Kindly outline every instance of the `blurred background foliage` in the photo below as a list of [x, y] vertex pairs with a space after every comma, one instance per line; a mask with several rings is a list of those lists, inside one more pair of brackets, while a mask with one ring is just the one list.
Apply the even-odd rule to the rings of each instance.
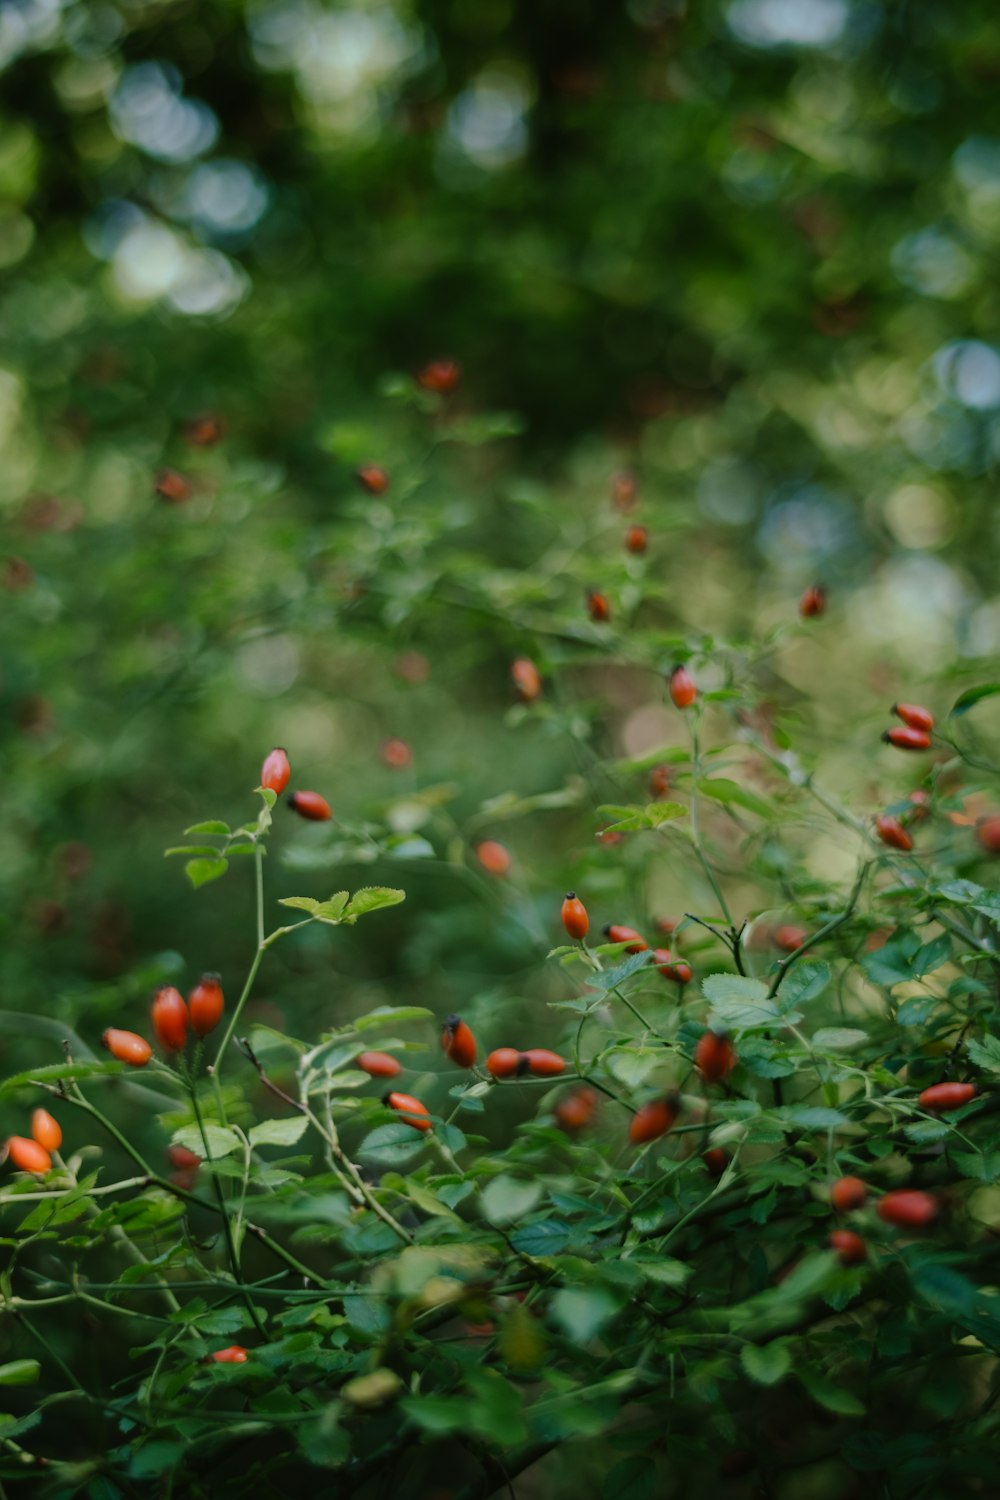
[[[503, 997], [505, 1025], [535, 1015], [563, 888], [577, 884], [602, 919], [638, 920], [708, 900], [692, 874], [637, 838], [614, 848], [595, 839], [600, 803], [645, 800], [645, 764], [610, 775], [601, 760], [641, 758], [686, 732], [663, 707], [663, 669], [693, 653], [703, 687], [735, 687], [770, 706], [864, 811], [907, 791], [909, 767], [871, 750], [892, 697], [923, 692], [940, 708], [984, 672], [1000, 641], [995, 487], [1000, 438], [1000, 36], [990, 4], [843, 0], [628, 0], [429, 0], [389, 3], [0, 0], [0, 511], [2, 515], [0, 961], [7, 1007], [72, 1023], [93, 1045], [103, 1024], [141, 1025], [152, 984], [216, 968], [235, 992], [253, 944], [249, 867], [198, 893], [161, 851], [200, 817], [249, 818], [261, 758], [274, 742], [289, 747], [297, 783], [328, 794], [340, 821], [334, 829], [284, 824], [268, 872], [269, 896], [381, 881], [407, 888], [407, 903], [359, 928], [288, 943], [264, 966], [254, 1016], [301, 1034], [386, 1000], [462, 1010], [487, 1031]], [[809, 878], [847, 876], [847, 852], [804, 831], [805, 871], [739, 893], [746, 911], [809, 900]], [[650, 528], [649, 553], [627, 556], [612, 476], [638, 475], [635, 519]], [[540, 706], [515, 706], [508, 664], [525, 653], [551, 674]], [[462, 363], [457, 391], [428, 394], [413, 374], [442, 356]], [[489, 877], [474, 856], [480, 838], [500, 838], [515, 856], [510, 878]], [[797, 595], [816, 578], [831, 591], [827, 617], [799, 625]], [[7, 1072], [56, 1044], [8, 1034], [0, 1036]], [[612, 626], [589, 623], [583, 594], [597, 586], [611, 595]], [[366, 461], [389, 470], [388, 492], [368, 495], [353, 472]], [[386, 766], [379, 749], [393, 735], [412, 747], [412, 765]], [[957, 831], [955, 866], [975, 860], [970, 836]]]

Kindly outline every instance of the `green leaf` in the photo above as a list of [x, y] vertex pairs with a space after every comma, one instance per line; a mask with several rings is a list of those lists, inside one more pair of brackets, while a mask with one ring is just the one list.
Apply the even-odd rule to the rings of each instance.
[[782, 1113], [792, 1124], [807, 1129], [834, 1129], [841, 1128], [850, 1124], [849, 1118], [838, 1110], [822, 1106], [799, 1106], [789, 1108]]
[[771, 818], [774, 813], [773, 804], [735, 782], [722, 778], [701, 779], [698, 783], [698, 789], [700, 793], [724, 804], [734, 804], [765, 818]]
[[830, 982], [831, 972], [829, 964], [822, 960], [816, 961], [802, 960], [789, 970], [778, 991], [777, 999], [780, 1011], [784, 1014], [794, 1007], [810, 1002], [821, 994]]
[[707, 975], [702, 982], [702, 991], [711, 1004], [710, 1024], [740, 1030], [775, 1026], [781, 1018], [778, 1005], [769, 997], [767, 985], [758, 979], [725, 973]]
[[126, 1065], [112, 1060], [93, 1059], [89, 1061], [45, 1065], [13, 1075], [0, 1084], [0, 1093], [10, 1092], [36, 1082], [41, 1083], [57, 1082], [67, 1079], [83, 1079], [99, 1076], [119, 1076], [127, 1071]]
[[241, 1140], [232, 1130], [213, 1124], [205, 1124], [204, 1131], [205, 1141], [199, 1128], [196, 1124], [183, 1126], [172, 1134], [172, 1143], [204, 1156], [207, 1142], [209, 1155], [213, 1158], [226, 1156], [235, 1151], [243, 1149]]
[[627, 1457], [615, 1464], [606, 1474], [602, 1491], [602, 1500], [654, 1500], [659, 1490], [655, 1460], [640, 1454]]
[[851, 1393], [839, 1387], [824, 1373], [816, 1369], [807, 1367], [795, 1371], [810, 1396], [827, 1409], [837, 1414], [847, 1416], [862, 1416], [866, 1413], [863, 1403]]
[[973, 687], [964, 691], [954, 703], [949, 711], [949, 716], [959, 716], [965, 713], [983, 699], [1000, 694], [1000, 683], [993, 682]]
[[981, 1042], [974, 1039], [969, 1039], [966, 1044], [966, 1050], [971, 1060], [978, 1066], [992, 1073], [1000, 1074], [1000, 1039], [986, 1033]]
[[665, 823], [687, 815], [688, 809], [682, 804], [674, 802], [658, 802], [641, 807], [634, 805], [603, 805], [598, 807], [598, 816], [614, 820], [604, 828], [603, 832], [620, 831], [624, 832], [654, 829]]
[[506, 1173], [492, 1179], [482, 1192], [482, 1204], [484, 1213], [489, 1221], [496, 1224], [504, 1224], [526, 1216], [535, 1207], [544, 1190], [541, 1182], [521, 1180]]
[[212, 858], [197, 858], [189, 860], [185, 866], [185, 872], [192, 885], [196, 889], [219, 878], [226, 873], [228, 866], [228, 860], [220, 857]]
[[912, 973], [915, 978], [920, 978], [935, 971], [951, 958], [951, 939], [948, 933], [943, 933], [928, 943], [921, 946], [912, 959]]
[[26, 1357], [0, 1365], [0, 1386], [18, 1386], [32, 1384], [40, 1378], [40, 1361]]
[[600, 1286], [562, 1288], [553, 1297], [551, 1305], [552, 1316], [569, 1339], [578, 1344], [588, 1343], [619, 1310], [619, 1301], [609, 1290]]
[[587, 981], [589, 989], [607, 993], [619, 986], [633, 974], [651, 962], [652, 954], [648, 949], [628, 956], [612, 968], [593, 975]]
[[433, 1012], [425, 1008], [415, 1006], [401, 1007], [382, 1006], [370, 1013], [356, 1019], [351, 1023], [356, 1031], [364, 1031], [388, 1023], [394, 1025], [415, 1020], [433, 1019]]
[[305, 897], [290, 897], [288, 898], [279, 898], [279, 904], [291, 908], [304, 911], [311, 915], [315, 914], [321, 906], [321, 902], [315, 898]]
[[767, 1386], [775, 1385], [785, 1377], [791, 1368], [791, 1356], [786, 1344], [778, 1339], [766, 1344], [760, 1345], [749, 1343], [742, 1346], [740, 1355], [741, 1363], [746, 1373], [755, 1383]]
[[345, 913], [346, 918], [352, 921], [359, 917], [380, 909], [397, 905], [405, 901], [405, 891], [397, 889], [384, 887], [365, 887], [356, 892], [351, 898]]
[[865, 1031], [855, 1028], [845, 1028], [831, 1027], [818, 1029], [811, 1038], [813, 1047], [818, 1051], [847, 1050], [855, 1048], [868, 1042], [869, 1038]]
[[358, 1156], [374, 1164], [389, 1167], [401, 1166], [413, 1160], [420, 1152], [425, 1144], [421, 1133], [401, 1122], [387, 1124], [376, 1128], [364, 1137], [357, 1148]]
[[268, 1120], [252, 1126], [247, 1133], [252, 1146], [270, 1145], [289, 1146], [295, 1145], [305, 1133], [309, 1122], [303, 1114], [287, 1118]]
[[186, 836], [197, 834], [206, 834], [222, 836], [228, 836], [231, 831], [227, 823], [217, 820], [209, 820], [190, 826], [184, 830]]

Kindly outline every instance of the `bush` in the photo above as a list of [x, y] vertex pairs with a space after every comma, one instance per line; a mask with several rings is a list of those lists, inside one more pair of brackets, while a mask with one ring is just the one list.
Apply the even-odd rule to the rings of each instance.
[[[44, 1470], [44, 1494], [124, 1495], [151, 1481], [174, 1493], [237, 1495], [261, 1484], [285, 1494], [325, 1470], [345, 1494], [488, 1495], [533, 1467], [558, 1494], [561, 1473], [599, 1474], [603, 1494], [846, 1493], [873, 1476], [887, 1494], [983, 1493], [992, 1475], [994, 1348], [1000, 1330], [992, 1275], [997, 1163], [997, 896], [983, 883], [998, 840], [980, 789], [994, 771], [980, 733], [1000, 684], [970, 684], [928, 733], [920, 705], [830, 721], [820, 690], [811, 721], [800, 697], [774, 688], [782, 659], [836, 640], [840, 602], [786, 600], [786, 619], [761, 646], [671, 628], [659, 585], [661, 546], [652, 509], [650, 550], [604, 559], [610, 620], [584, 594], [579, 557], [555, 543], [533, 570], [487, 570], [454, 527], [456, 500], [393, 508], [361, 491], [346, 543], [358, 569], [342, 613], [361, 650], [386, 599], [428, 651], [403, 663], [418, 684], [444, 640], [471, 665], [505, 643], [510, 755], [555, 775], [548, 786], [488, 798], [473, 812], [461, 748], [429, 744], [458, 774], [358, 807], [335, 763], [301, 777], [295, 736], [287, 735], [292, 781], [269, 762], [255, 818], [235, 794], [232, 758], [215, 776], [231, 786], [220, 819], [208, 805], [171, 849], [204, 911], [197, 923], [224, 948], [225, 1018], [216, 1026], [211, 988], [189, 1007], [198, 1034], [178, 1051], [187, 1012], [168, 985], [196, 975], [171, 953], [91, 997], [82, 1021], [16, 1016], [23, 1068], [3, 1085], [26, 1137], [30, 1109], [44, 1103], [65, 1137], [48, 1170], [15, 1141], [0, 1204], [12, 1261], [3, 1283], [10, 1330], [3, 1477]], [[393, 947], [410, 955], [433, 1006], [355, 978], [346, 997], [324, 977], [333, 950], [391, 972]], [[640, 711], [658, 677], [665, 745], [612, 754], [613, 726]], [[875, 803], [856, 784], [842, 797], [825, 774], [846, 736], [892, 791]], [[167, 1040], [148, 1062], [113, 1034], [99, 1057], [94, 1020]], [[531, 493], [508, 499], [518, 545], [548, 525]], [[420, 909], [407, 915], [407, 878], [435, 866], [455, 883], [435, 902], [424, 873]], [[383, 749], [387, 776], [414, 777], [412, 748], [398, 737]], [[322, 982], [324, 1019], [302, 1026], [299, 991]], [[449, 422], [446, 399], [402, 391], [436, 423]], [[481, 636], [457, 635], [463, 612], [488, 621]], [[140, 988], [161, 986], [153, 1032]], [[393, 871], [399, 886], [337, 875]], [[879, 742], [906, 727], [918, 749]], [[301, 801], [314, 786], [342, 811]], [[320, 819], [297, 828], [287, 800]], [[276, 839], [284, 868], [264, 882]]]

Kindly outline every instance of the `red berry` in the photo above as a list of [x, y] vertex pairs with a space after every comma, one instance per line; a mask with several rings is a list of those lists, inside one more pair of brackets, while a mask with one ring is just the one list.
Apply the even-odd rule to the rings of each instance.
[[130, 1031], [107, 1027], [102, 1036], [102, 1044], [116, 1060], [138, 1067], [145, 1066], [152, 1056], [152, 1048], [148, 1042], [140, 1036]]
[[894, 727], [884, 732], [881, 738], [885, 742], [903, 750], [921, 751], [929, 749], [932, 745], [928, 732], [906, 725]]
[[598, 623], [605, 623], [609, 621], [611, 616], [611, 609], [610, 602], [606, 594], [601, 591], [592, 591], [587, 593], [587, 609], [592, 620]]
[[954, 1110], [970, 1102], [976, 1093], [976, 1085], [972, 1083], [950, 1082], [942, 1082], [924, 1089], [919, 1096], [918, 1102], [922, 1108], [930, 1112], [940, 1112]]
[[200, 447], [212, 447], [221, 440], [224, 432], [224, 427], [220, 418], [211, 414], [206, 414], [192, 419], [185, 424], [185, 434], [188, 440], [192, 445]]
[[669, 681], [669, 687], [670, 695], [674, 704], [678, 709], [685, 710], [693, 704], [697, 696], [696, 686], [691, 676], [683, 665], [678, 665], [673, 669]]
[[653, 956], [655, 965], [660, 973], [667, 979], [680, 984], [689, 983], [692, 977], [691, 965], [682, 959], [675, 959], [669, 950], [661, 949], [654, 949]]
[[402, 1064], [393, 1056], [381, 1051], [363, 1051], [355, 1060], [357, 1067], [371, 1076], [381, 1078], [395, 1077], [402, 1071]]
[[561, 910], [561, 918], [566, 931], [571, 938], [581, 941], [585, 938], [589, 929], [589, 919], [584, 903], [572, 892], [568, 892], [564, 899]]
[[528, 1050], [521, 1054], [520, 1067], [535, 1077], [547, 1077], [556, 1076], [565, 1071], [566, 1063], [562, 1057], [547, 1049], [536, 1048]]
[[832, 1184], [830, 1191], [830, 1202], [836, 1211], [845, 1212], [860, 1208], [866, 1200], [868, 1191], [866, 1184], [860, 1179], [854, 1176], [844, 1176]]
[[386, 492], [389, 487], [390, 481], [388, 473], [383, 467], [373, 464], [361, 465], [356, 471], [356, 476], [363, 489], [374, 495], [380, 495]]
[[630, 927], [618, 924], [607, 924], [603, 930], [610, 943], [626, 943], [625, 952], [631, 954], [642, 952], [647, 950], [649, 946], [637, 931]]
[[783, 924], [774, 929], [773, 940], [776, 946], [782, 951], [790, 953], [799, 948], [807, 939], [809, 935], [806, 928], [793, 924]]
[[391, 1092], [385, 1096], [385, 1102], [389, 1107], [398, 1112], [402, 1121], [420, 1131], [430, 1131], [432, 1126], [426, 1106], [412, 1095], [399, 1092]]
[[639, 525], [633, 525], [627, 530], [625, 542], [626, 549], [632, 554], [642, 554], [646, 552], [648, 544], [648, 531], [646, 527]]
[[205, 973], [189, 996], [188, 1000], [191, 1030], [199, 1037], [203, 1037], [215, 1029], [221, 1020], [224, 1008], [224, 994], [217, 974]]
[[979, 821], [976, 825], [976, 836], [979, 843], [985, 852], [993, 855], [1000, 854], [1000, 814], [995, 814]]
[[6, 1149], [8, 1158], [17, 1169], [36, 1175], [43, 1175], [51, 1170], [52, 1162], [48, 1151], [38, 1142], [32, 1139], [13, 1135], [7, 1140]]
[[179, 504], [187, 501], [191, 498], [192, 490], [189, 480], [179, 472], [173, 469], [163, 469], [157, 475], [155, 485], [156, 493], [163, 499], [173, 504]]
[[891, 711], [908, 726], [918, 730], [928, 732], [933, 729], [935, 722], [934, 715], [925, 707], [921, 705], [905, 703], [894, 703]]
[[510, 673], [512, 681], [522, 702], [529, 703], [535, 701], [542, 693], [542, 681], [537, 666], [529, 658], [518, 658], [511, 664]]
[[721, 1176], [725, 1170], [729, 1160], [727, 1152], [722, 1147], [714, 1147], [705, 1151], [702, 1156], [703, 1163], [710, 1175], [717, 1178]]
[[506, 876], [510, 871], [513, 862], [510, 853], [501, 843], [491, 840], [486, 840], [476, 846], [476, 856], [482, 868], [488, 873], [499, 878]]
[[290, 766], [286, 752], [282, 747], [274, 747], [264, 760], [261, 771], [260, 786], [271, 791], [280, 796], [287, 786], [291, 773]]
[[611, 493], [613, 507], [622, 512], [626, 512], [631, 509], [635, 502], [638, 491], [638, 480], [634, 474], [626, 471], [615, 475], [612, 480]]
[[319, 793], [307, 790], [294, 792], [288, 800], [288, 805], [303, 818], [310, 821], [325, 821], [332, 818], [332, 810], [326, 799]]
[[457, 387], [461, 376], [461, 368], [457, 361], [451, 358], [444, 358], [429, 362], [417, 373], [417, 381], [425, 389], [446, 395]]
[[443, 1050], [448, 1057], [460, 1067], [471, 1068], [476, 1063], [477, 1045], [473, 1034], [467, 1024], [454, 1014], [446, 1018], [441, 1038]]
[[574, 1134], [584, 1129], [591, 1121], [596, 1111], [598, 1100], [596, 1091], [586, 1086], [581, 1086], [562, 1098], [555, 1107], [554, 1114], [557, 1123], [566, 1133]]
[[522, 1070], [522, 1055], [518, 1050], [508, 1047], [501, 1047], [491, 1052], [486, 1060], [486, 1069], [494, 1078], [503, 1079], [514, 1077]]
[[213, 1352], [209, 1357], [212, 1362], [230, 1364], [238, 1364], [245, 1363], [248, 1359], [248, 1352], [243, 1346], [233, 1345], [226, 1348]]
[[392, 769], [405, 769], [413, 764], [413, 753], [411, 748], [403, 739], [392, 737], [383, 742], [380, 753], [384, 764]]
[[649, 780], [648, 784], [650, 796], [657, 800], [667, 797], [670, 793], [672, 781], [672, 772], [670, 767], [666, 765], [659, 765], [652, 768], [649, 774]]
[[58, 1150], [63, 1141], [63, 1134], [60, 1126], [53, 1116], [43, 1108], [36, 1108], [32, 1114], [31, 1127], [31, 1134], [36, 1143], [49, 1153]]
[[799, 612], [802, 619], [817, 617], [823, 614], [826, 604], [826, 592], [820, 585], [812, 585], [805, 590], [800, 599], [799, 606]]
[[854, 1231], [843, 1229], [831, 1231], [828, 1241], [830, 1248], [836, 1251], [841, 1264], [848, 1268], [862, 1264], [867, 1258], [867, 1248], [863, 1239]]
[[926, 1192], [915, 1190], [897, 1190], [887, 1194], [876, 1204], [876, 1211], [885, 1222], [904, 1228], [917, 1228], [926, 1226], [937, 1217], [939, 1206], [935, 1198]]
[[658, 1138], [671, 1129], [679, 1114], [677, 1095], [667, 1095], [648, 1102], [640, 1107], [633, 1116], [629, 1126], [629, 1140], [635, 1144], [641, 1144]]
[[875, 826], [878, 838], [888, 846], [906, 852], [912, 851], [913, 845], [913, 840], [907, 831], [897, 818], [884, 814], [878, 816], [875, 821]]
[[737, 1058], [727, 1033], [706, 1030], [695, 1047], [694, 1062], [706, 1083], [717, 1083], [725, 1079], [736, 1065]]
[[180, 1171], [195, 1172], [202, 1163], [203, 1158], [180, 1144], [172, 1144], [167, 1149], [166, 1153], [171, 1165]]
[[188, 1022], [188, 1012], [183, 998], [177, 989], [171, 986], [163, 986], [156, 992], [151, 1009], [152, 1025], [159, 1046], [166, 1052], [180, 1052], [185, 1046]]

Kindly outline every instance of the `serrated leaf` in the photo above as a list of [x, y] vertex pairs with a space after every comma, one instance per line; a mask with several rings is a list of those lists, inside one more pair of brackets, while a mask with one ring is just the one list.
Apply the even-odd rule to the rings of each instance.
[[610, 969], [590, 976], [587, 982], [590, 989], [605, 993], [610, 992], [639, 970], [651, 962], [652, 954], [648, 949], [638, 953], [628, 955], [625, 959]]
[[84, 1079], [97, 1076], [118, 1076], [127, 1071], [126, 1065], [110, 1060], [93, 1059], [89, 1061], [45, 1065], [10, 1076], [0, 1084], [0, 1093], [10, 1092], [36, 1082], [45, 1084], [68, 1079]]
[[392, 1167], [404, 1165], [415, 1158], [425, 1145], [422, 1133], [401, 1122], [387, 1124], [376, 1128], [367, 1134], [357, 1148], [358, 1156], [377, 1165]]
[[303, 1114], [290, 1117], [261, 1122], [249, 1128], [248, 1137], [252, 1146], [270, 1145], [289, 1146], [295, 1145], [303, 1136], [308, 1126], [308, 1121]]
[[795, 1106], [784, 1111], [783, 1115], [791, 1124], [807, 1129], [834, 1129], [841, 1128], [850, 1124], [849, 1118], [838, 1110], [823, 1106]]
[[185, 866], [185, 872], [192, 886], [196, 889], [219, 878], [226, 873], [228, 866], [228, 860], [220, 857], [212, 858], [197, 858], [189, 860]]
[[795, 1371], [810, 1396], [827, 1409], [839, 1415], [850, 1416], [862, 1416], [866, 1413], [863, 1403], [851, 1393], [838, 1386], [823, 1373], [815, 1369], [806, 1368]]
[[805, 960], [800, 962], [787, 973], [778, 991], [777, 1002], [780, 1010], [783, 1014], [794, 1007], [808, 1003], [821, 995], [830, 982], [831, 974], [830, 965], [822, 960], [813, 961]]
[[184, 830], [185, 835], [206, 834], [228, 836], [231, 831], [228, 824], [219, 820], [209, 820], [192, 825]]
[[712, 1005], [710, 1024], [738, 1030], [772, 1027], [782, 1018], [777, 1003], [769, 997], [767, 986], [760, 979], [724, 973], [707, 975], [702, 982], [703, 993]]
[[1000, 1074], [1000, 1039], [988, 1034], [983, 1037], [981, 1042], [975, 1039], [969, 1039], [966, 1043], [966, 1050], [971, 1060], [978, 1066], [992, 1073]]
[[207, 1141], [208, 1153], [211, 1157], [224, 1157], [237, 1150], [243, 1150], [241, 1141], [235, 1133], [227, 1128], [212, 1124], [206, 1124], [204, 1128], [204, 1142], [201, 1131], [197, 1125], [185, 1125], [174, 1132], [171, 1139], [173, 1144], [178, 1144], [200, 1155], [205, 1155], [205, 1141]]
[[746, 1373], [755, 1383], [767, 1386], [775, 1385], [785, 1377], [791, 1368], [791, 1356], [786, 1344], [778, 1340], [761, 1345], [749, 1343], [742, 1346], [740, 1354], [741, 1363]]
[[359, 1032], [388, 1023], [394, 1025], [415, 1020], [433, 1019], [433, 1012], [425, 1008], [416, 1006], [398, 1007], [383, 1006], [370, 1013], [355, 1019], [352, 1023], [353, 1028]]
[[311, 915], [315, 914], [321, 905], [319, 900], [309, 897], [291, 897], [287, 898], [279, 898], [278, 904], [294, 909], [304, 911]]
[[352, 896], [347, 906], [345, 915], [352, 920], [380, 909], [397, 905], [405, 901], [405, 892], [399, 889], [375, 886], [362, 888]]

